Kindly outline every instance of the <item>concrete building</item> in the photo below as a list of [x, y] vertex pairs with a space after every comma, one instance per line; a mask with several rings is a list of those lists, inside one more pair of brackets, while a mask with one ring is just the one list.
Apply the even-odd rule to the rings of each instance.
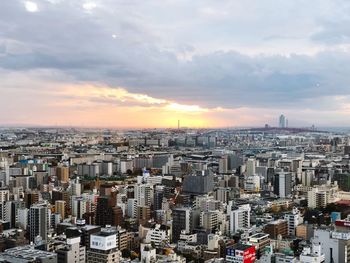
[[103, 263], [112, 263], [119, 262], [120, 258], [120, 252], [117, 248], [117, 234], [115, 228], [108, 227], [106, 228], [102, 228], [100, 233], [92, 234], [90, 240], [90, 248], [87, 252], [87, 258], [86, 263], [94, 263], [98, 262]]
[[151, 244], [147, 243], [149, 244], [142, 243], [141, 246], [141, 250], [140, 248], [141, 254], [141, 262], [144, 263], [156, 263], [157, 261], [156, 253], [156, 249], [154, 248], [152, 248]]
[[301, 216], [300, 212], [297, 208], [293, 208], [292, 212], [288, 213], [287, 212], [284, 216], [284, 218], [287, 222], [288, 226], [288, 235], [291, 236], [295, 236], [296, 234], [296, 227], [303, 222], [303, 218]]
[[81, 240], [79, 236], [74, 238], [67, 238], [65, 246], [57, 250], [56, 249], [57, 257], [57, 262], [60, 263], [85, 263], [86, 261], [86, 250], [85, 246], [81, 246], [80, 243]]
[[322, 249], [320, 244], [316, 244], [312, 243], [311, 247], [304, 247], [304, 248], [300, 256], [300, 262], [305, 263], [324, 263], [325, 261], [325, 255], [326, 254], [322, 253]]
[[48, 238], [48, 233], [50, 225], [50, 211], [47, 205], [48, 204], [43, 203], [43, 204], [38, 203], [31, 206], [29, 210], [29, 225], [30, 237], [30, 241], [35, 241], [36, 237], [40, 236], [43, 240], [47, 240]]
[[169, 243], [170, 241], [170, 231], [166, 226], [160, 225], [157, 224], [155, 227], [148, 230], [146, 235], [145, 242], [148, 243], [154, 244], [155, 247], [158, 248], [163, 246], [164, 245]]
[[275, 193], [278, 197], [283, 198], [289, 197], [292, 193], [292, 175], [291, 173], [281, 172], [277, 174], [275, 174], [274, 185], [274, 195]]
[[69, 179], [69, 167], [63, 166], [58, 166], [56, 169], [56, 174], [58, 181], [64, 183], [68, 183]]
[[183, 192], [186, 194], [191, 194], [195, 195], [206, 194], [213, 191], [214, 185], [214, 180], [213, 175], [208, 174], [204, 171], [200, 172], [199, 172], [194, 175], [189, 175], [185, 176], [183, 183]]
[[286, 118], [282, 113], [279, 118], [279, 128], [286, 128]]
[[66, 206], [65, 201], [61, 200], [57, 200], [56, 202], [55, 200], [55, 212], [60, 214], [62, 220], [66, 219], [65, 218], [65, 208]]
[[236, 209], [232, 211], [228, 211], [230, 218], [230, 232], [231, 234], [235, 234], [238, 230], [242, 230], [250, 228], [250, 214], [251, 208], [249, 204], [244, 205], [240, 206]]
[[256, 175], [256, 160], [251, 158], [247, 160], [246, 167], [246, 174], [247, 176], [251, 176]]
[[279, 219], [271, 222], [266, 225], [264, 229], [264, 232], [270, 235], [271, 238], [276, 239], [277, 239], [279, 235], [283, 238], [288, 236], [288, 224], [286, 220]]
[[187, 233], [189, 233], [191, 229], [192, 221], [191, 212], [192, 212], [190, 208], [175, 208], [172, 212], [173, 221], [172, 225], [173, 229], [172, 238], [173, 236], [173, 242], [176, 242], [180, 237], [180, 235], [183, 230]]
[[257, 233], [249, 237], [248, 241], [248, 245], [249, 244], [254, 246], [256, 250], [256, 255], [258, 260], [263, 254], [264, 254], [265, 250], [271, 243], [269, 236], [269, 234], [261, 233]]
[[233, 246], [226, 249], [226, 262], [229, 263], [252, 263], [256, 261], [256, 254], [255, 247], [250, 245], [238, 244]]
[[329, 229], [320, 229], [322, 228], [314, 230], [314, 237], [312, 240], [313, 243], [321, 245], [321, 254], [325, 254], [325, 262], [350, 262], [350, 232], [343, 232], [333, 231]]

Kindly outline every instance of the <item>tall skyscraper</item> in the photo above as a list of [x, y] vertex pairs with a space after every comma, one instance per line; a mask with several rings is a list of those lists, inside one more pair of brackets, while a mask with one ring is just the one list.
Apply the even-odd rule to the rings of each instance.
[[279, 121], [279, 128], [285, 128], [286, 126], [286, 117], [282, 114], [281, 116], [280, 114]]

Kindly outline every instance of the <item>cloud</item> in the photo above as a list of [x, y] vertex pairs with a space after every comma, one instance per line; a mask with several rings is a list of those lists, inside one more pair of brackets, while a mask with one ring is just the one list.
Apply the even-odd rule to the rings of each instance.
[[25, 7], [28, 12], [35, 12], [39, 11], [38, 7], [36, 3], [30, 1], [26, 1], [25, 3]]
[[[345, 109], [334, 97], [345, 97], [344, 105], [349, 101], [350, 59], [348, 44], [349, 33], [346, 26], [349, 20], [349, 3], [340, 0], [304, 1], [249, 0], [245, 1], [223, 1], [195, 0], [190, 2], [183, 0], [148, 1], [78, 0], [42, 0], [30, 1], [14, 0], [4, 2], [0, 11], [0, 67], [4, 74], [18, 74], [27, 80], [22, 84], [25, 89], [35, 89], [49, 98], [53, 87], [56, 95], [62, 96], [60, 103], [80, 100], [79, 109], [93, 105], [115, 105], [121, 107], [129, 106], [179, 112], [212, 115], [219, 119], [224, 115], [228, 123], [237, 110], [247, 109], [243, 115], [254, 123], [259, 122], [259, 118], [247, 116], [257, 110], [266, 109], [266, 118], [271, 120], [273, 114], [283, 111], [292, 114], [295, 109], [316, 111], [321, 110], [335, 113]], [[1, 92], [11, 86], [19, 87], [21, 83], [13, 84], [2, 79]], [[310, 118], [295, 114], [299, 122], [310, 122]]]

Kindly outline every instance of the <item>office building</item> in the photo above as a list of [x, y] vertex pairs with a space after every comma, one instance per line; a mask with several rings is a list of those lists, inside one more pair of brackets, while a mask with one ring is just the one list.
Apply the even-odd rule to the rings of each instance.
[[264, 232], [268, 234], [269, 234], [272, 239], [277, 239], [279, 235], [280, 236], [283, 238], [287, 237], [288, 235], [288, 224], [286, 220], [279, 219], [268, 223], [264, 228]]
[[57, 200], [56, 202], [55, 200], [55, 212], [60, 214], [62, 220], [66, 219], [65, 218], [65, 208], [66, 206], [65, 201], [61, 200]]
[[203, 171], [204, 172], [199, 172], [194, 175], [191, 175], [185, 176], [183, 184], [183, 192], [186, 194], [191, 194], [195, 195], [206, 194], [213, 191], [214, 185], [213, 175], [208, 174]]
[[292, 192], [292, 175], [291, 173], [281, 172], [277, 174], [275, 174], [274, 183], [274, 194], [281, 198], [285, 198], [291, 196]]
[[279, 121], [279, 128], [286, 128], [286, 117], [282, 114], [281, 116], [280, 114]]
[[31, 206], [29, 210], [29, 223], [30, 241], [34, 242], [37, 237], [39, 237], [43, 240], [47, 240], [48, 236], [48, 233], [50, 225], [50, 211], [47, 204], [43, 203], [43, 204], [39, 203]]
[[180, 235], [183, 229], [186, 233], [190, 233], [192, 222], [191, 209], [189, 208], [174, 208], [172, 212], [173, 221], [172, 223], [173, 231], [172, 236], [173, 238], [173, 242], [176, 242], [180, 237]]
[[90, 244], [90, 248], [87, 252], [87, 258], [86, 263], [94, 263], [98, 262], [103, 263], [112, 263], [119, 262], [120, 258], [120, 252], [117, 248], [117, 233], [115, 228], [109, 227], [105, 227], [107, 228], [102, 228], [100, 233], [94, 234], [91, 235]]
[[240, 230], [249, 229], [250, 227], [250, 214], [251, 208], [249, 204], [245, 204], [247, 205], [242, 205], [237, 208], [237, 209], [230, 211], [228, 211], [230, 218], [230, 233], [233, 234]]
[[67, 238], [65, 246], [56, 250], [57, 256], [57, 263], [85, 263], [86, 261], [86, 250], [85, 246], [81, 246], [80, 243], [80, 237], [76, 237], [74, 238]]
[[226, 262], [229, 263], [252, 263], [256, 261], [256, 254], [255, 247], [250, 245], [240, 244], [238, 244], [231, 247], [226, 248]]

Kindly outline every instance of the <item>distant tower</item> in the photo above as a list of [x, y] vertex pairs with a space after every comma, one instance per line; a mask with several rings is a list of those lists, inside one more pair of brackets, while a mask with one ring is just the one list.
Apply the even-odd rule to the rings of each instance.
[[288, 119], [286, 119], [286, 128], [288, 128]]
[[180, 128], [180, 120], [178, 120], [178, 131]]
[[279, 120], [279, 128], [285, 128], [286, 126], [286, 119], [284, 115], [282, 115], [284, 114], [280, 115]]

